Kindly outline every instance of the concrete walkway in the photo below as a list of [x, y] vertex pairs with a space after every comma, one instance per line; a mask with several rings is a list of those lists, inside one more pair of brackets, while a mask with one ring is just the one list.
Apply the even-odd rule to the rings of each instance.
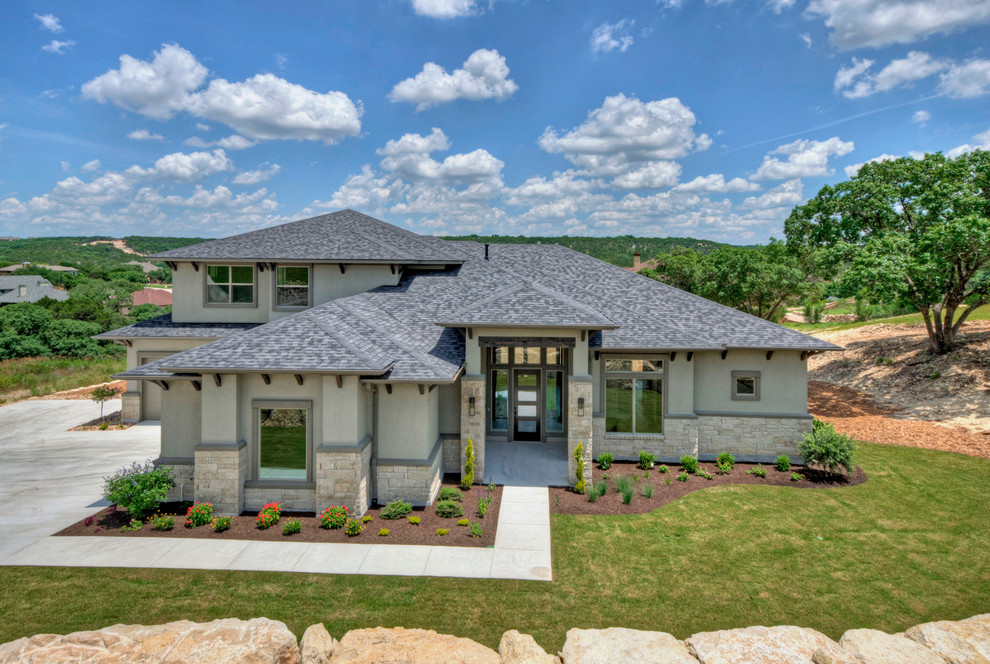
[[567, 443], [518, 442], [505, 442], [487, 441], [485, 453], [485, 482], [490, 480], [500, 485], [530, 487], [569, 486]]

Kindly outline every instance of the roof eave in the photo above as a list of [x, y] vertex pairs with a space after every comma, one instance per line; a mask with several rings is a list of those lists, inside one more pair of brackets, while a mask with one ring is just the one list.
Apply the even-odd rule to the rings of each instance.
[[551, 328], [582, 330], [611, 330], [618, 329], [622, 326], [614, 323], [604, 324], [600, 323], [590, 324], [571, 324], [565, 325], [557, 324], [553, 324], [506, 322], [498, 322], [488, 321], [486, 322], [438, 322], [434, 324], [441, 327], [464, 328], [483, 328], [488, 327], [522, 329]]

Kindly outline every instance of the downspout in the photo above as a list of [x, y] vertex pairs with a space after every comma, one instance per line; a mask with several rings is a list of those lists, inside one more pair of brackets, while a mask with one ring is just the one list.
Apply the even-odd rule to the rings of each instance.
[[369, 385], [373, 395], [372, 414], [372, 438], [371, 442], [372, 450], [371, 458], [369, 464], [369, 478], [370, 498], [372, 503], [377, 502], [377, 471], [378, 449], [379, 421], [379, 393], [377, 385]]

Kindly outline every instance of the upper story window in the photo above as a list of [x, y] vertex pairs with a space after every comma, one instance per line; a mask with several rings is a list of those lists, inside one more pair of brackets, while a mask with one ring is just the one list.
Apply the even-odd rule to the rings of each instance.
[[255, 290], [254, 267], [241, 265], [206, 265], [206, 303], [212, 305], [253, 305], [255, 301]]
[[277, 266], [276, 271], [275, 300], [274, 305], [276, 309], [286, 309], [305, 308], [311, 306], [310, 297], [310, 268], [306, 266]]

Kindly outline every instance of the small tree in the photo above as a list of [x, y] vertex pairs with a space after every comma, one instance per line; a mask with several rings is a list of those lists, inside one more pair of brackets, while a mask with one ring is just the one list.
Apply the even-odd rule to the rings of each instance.
[[844, 469], [848, 475], [854, 470], [853, 457], [855, 445], [851, 437], [837, 432], [832, 425], [819, 420], [815, 420], [812, 432], [805, 434], [804, 438], [799, 444], [799, 450], [808, 466], [816, 465], [822, 467], [828, 474], [837, 474]]
[[472, 440], [469, 438], [465, 451], [465, 458], [464, 469], [461, 480], [461, 488], [465, 491], [469, 491], [474, 481], [474, 471], [475, 459]]
[[583, 444], [579, 443], [575, 449], [574, 456], [576, 463], [575, 473], [576, 477], [576, 482], [574, 488], [575, 493], [581, 494], [585, 494], [586, 485], [584, 475], [584, 471]]
[[100, 404], [101, 412], [100, 419], [103, 420], [105, 402], [115, 398], [120, 395], [121, 391], [120, 389], [111, 387], [108, 383], [108, 385], [102, 385], [94, 389], [91, 394], [92, 400]]

